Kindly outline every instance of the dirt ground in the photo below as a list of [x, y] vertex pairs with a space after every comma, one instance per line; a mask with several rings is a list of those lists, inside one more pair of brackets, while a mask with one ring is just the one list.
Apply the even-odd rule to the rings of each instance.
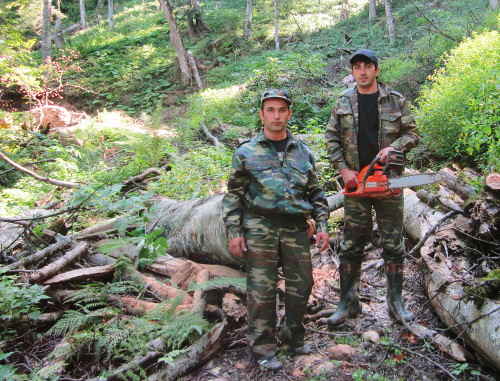
[[[275, 373], [261, 370], [253, 360], [248, 349], [245, 336], [246, 325], [240, 323], [233, 326], [215, 357], [202, 368], [182, 378], [181, 381], [219, 381], [242, 380], [264, 381], [307, 380], [477, 380], [483, 381], [500, 379], [500, 375], [495, 375], [492, 369], [471, 354], [471, 359], [466, 362], [460, 362], [447, 355], [434, 344], [417, 338], [409, 330], [389, 319], [385, 297], [386, 289], [385, 275], [380, 260], [380, 249], [371, 248], [363, 265], [360, 289], [360, 297], [362, 304], [362, 313], [334, 331], [329, 331], [322, 318], [311, 320], [306, 323], [307, 332], [306, 341], [311, 345], [312, 355], [291, 357], [280, 347], [277, 355], [284, 365], [284, 369]], [[407, 258], [405, 272], [404, 296], [406, 307], [416, 314], [416, 323], [445, 335], [463, 345], [440, 321], [433, 311], [426, 296], [418, 258]], [[309, 303], [312, 315], [327, 310], [335, 310], [339, 297], [337, 264], [339, 256], [334, 252], [313, 255], [315, 284]], [[332, 360], [328, 355], [329, 350], [339, 344], [349, 345], [354, 353], [342, 360]], [[377, 344], [362, 339], [363, 332], [374, 331], [381, 337]], [[283, 316], [283, 301], [280, 296], [278, 328]]]

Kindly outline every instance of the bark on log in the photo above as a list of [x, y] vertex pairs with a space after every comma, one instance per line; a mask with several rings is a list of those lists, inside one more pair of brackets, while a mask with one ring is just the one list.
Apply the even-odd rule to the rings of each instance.
[[493, 300], [487, 299], [481, 307], [476, 306], [473, 301], [467, 301], [464, 296], [464, 291], [461, 279], [457, 279], [450, 270], [445, 261], [434, 259], [434, 245], [439, 243], [432, 241], [421, 249], [423, 263], [424, 277], [431, 303], [441, 320], [455, 333], [466, 341], [484, 359], [492, 366], [500, 371], [500, 300]]
[[229, 265], [227, 266], [239, 267], [243, 265], [243, 260], [232, 256], [229, 251], [225, 227], [222, 221], [221, 206], [222, 194], [208, 198], [181, 202], [169, 199], [164, 199], [160, 201], [157, 208], [156, 217], [153, 221], [152, 228], [165, 230], [164, 235], [167, 239], [169, 247], [168, 252], [175, 257], [184, 257], [197, 262]]
[[[453, 226], [446, 226], [443, 230], [430, 238], [421, 249], [424, 278], [429, 298], [434, 309], [442, 321], [455, 333], [461, 337], [482, 357], [496, 369], [500, 369], [500, 315], [500, 300], [487, 300], [480, 309], [472, 302], [467, 302], [464, 298], [464, 291], [462, 285], [462, 279], [456, 277], [450, 270], [447, 264], [450, 262], [443, 253], [463, 255], [465, 251], [464, 245], [454, 232]], [[415, 193], [410, 190], [405, 190], [405, 233], [414, 240], [421, 238], [445, 215], [431, 208], [419, 201]]]
[[189, 351], [176, 358], [174, 364], [166, 364], [156, 373], [148, 378], [148, 381], [175, 380], [191, 371], [200, 367], [208, 361], [218, 350], [221, 347], [222, 341], [230, 327], [226, 320], [223, 321], [214, 326], [211, 331], [202, 336], [202, 338], [189, 347]]
[[476, 194], [475, 190], [469, 185], [462, 180], [460, 178], [458, 173], [452, 169], [448, 168], [444, 168], [439, 171], [439, 174], [441, 174], [442, 180], [446, 185], [450, 189], [459, 195], [462, 199], [466, 201], [475, 196]]

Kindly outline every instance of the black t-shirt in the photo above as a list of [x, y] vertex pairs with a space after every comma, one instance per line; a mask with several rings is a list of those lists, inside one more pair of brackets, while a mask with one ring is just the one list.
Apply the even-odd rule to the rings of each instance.
[[358, 91], [358, 109], [359, 115], [358, 138], [358, 152], [361, 169], [370, 164], [380, 150], [378, 142], [379, 119], [378, 106], [378, 102], [379, 92], [371, 94], [360, 94]]
[[281, 165], [283, 164], [284, 154], [288, 140], [288, 135], [285, 139], [279, 140], [272, 140], [268, 139], [273, 145], [275, 148], [278, 154]]

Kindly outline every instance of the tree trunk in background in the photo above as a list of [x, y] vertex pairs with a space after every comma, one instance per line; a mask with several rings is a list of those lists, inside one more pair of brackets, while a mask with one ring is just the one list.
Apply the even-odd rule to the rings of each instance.
[[57, 11], [57, 15], [55, 23], [55, 45], [57, 49], [61, 48], [64, 44], [65, 43], [64, 36], [62, 28], [61, 12], [60, 5], [60, 0], [56, 0]]
[[348, 18], [348, 0], [342, 0], [341, 14], [340, 17], [341, 20], [344, 20]]
[[498, 0], [490, 0], [490, 8], [493, 8], [491, 9], [496, 10], [498, 6]]
[[41, 48], [42, 60], [44, 61], [51, 56], [51, 17], [52, 9], [51, 0], [43, 0], [43, 12], [42, 35]]
[[103, 8], [104, 6], [104, 0], [98, 0], [96, 8], [99, 9]]
[[191, 77], [191, 72], [189, 68], [186, 51], [184, 47], [182, 39], [174, 16], [172, 7], [167, 0], [159, 0], [161, 9], [162, 9], [169, 24], [171, 40], [176, 50], [177, 54], [177, 58], [181, 72], [181, 80], [182, 84], [186, 85], [189, 81]]
[[202, 14], [200, 5], [199, 0], [189, 0], [190, 4], [192, 8], [193, 9], [191, 14], [194, 20], [194, 28], [196, 35], [200, 35], [209, 30], [209, 29], [204, 23], [202, 18]]
[[369, 19], [370, 21], [374, 21], [376, 17], [376, 0], [370, 0], [369, 9]]
[[114, 5], [113, 0], [108, 0], [108, 22], [109, 30], [112, 31], [114, 30]]
[[278, 17], [278, 1], [276, 0], [274, 0], [274, 16], [275, 36], [275, 42], [276, 50], [280, 50], [279, 36]]
[[394, 20], [392, 11], [392, 7], [391, 0], [385, 0], [385, 8], [387, 21], [387, 25], [389, 33], [390, 44], [393, 45], [396, 41], [396, 37], [394, 25]]
[[84, 29], [86, 28], [86, 16], [84, 0], [79, 0], [80, 10], [80, 22], [83, 30]]
[[244, 39], [248, 40], [251, 38], [252, 24], [253, 3], [253, 0], [247, 0], [246, 17], [245, 21], [244, 34]]

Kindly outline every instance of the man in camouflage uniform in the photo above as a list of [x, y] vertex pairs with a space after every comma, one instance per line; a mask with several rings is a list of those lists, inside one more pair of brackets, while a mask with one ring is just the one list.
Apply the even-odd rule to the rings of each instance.
[[[356, 85], [345, 90], [339, 97], [332, 111], [326, 131], [326, 140], [330, 162], [339, 171], [346, 186], [354, 189], [358, 183], [357, 176], [361, 169], [367, 165], [377, 156], [381, 156], [380, 162], [385, 163], [389, 151], [396, 150], [407, 152], [419, 143], [415, 120], [404, 97], [399, 93], [377, 80], [380, 70], [375, 53], [365, 48], [354, 54], [350, 60]], [[402, 235], [404, 201], [402, 192], [398, 197], [382, 199], [367, 197], [344, 197], [345, 220], [344, 225], [344, 238], [341, 245], [340, 264], [340, 278], [341, 298], [336, 312], [327, 320], [330, 328], [334, 328], [361, 311], [357, 290], [359, 284], [365, 245], [371, 241], [373, 227], [372, 208], [375, 210], [387, 279], [387, 301], [390, 315], [400, 322], [412, 319], [414, 315], [405, 309], [401, 299], [403, 280], [403, 264], [405, 253]]]
[[313, 282], [309, 241], [306, 231], [308, 227], [307, 218], [313, 218], [316, 222], [316, 245], [321, 252], [328, 247], [329, 237], [327, 230], [327, 220], [329, 216], [328, 204], [323, 190], [318, 184], [313, 156], [309, 148], [286, 128], [292, 114], [290, 97], [286, 91], [271, 90], [262, 93], [260, 116], [263, 127], [258, 136], [239, 145], [234, 154], [228, 182], [228, 191], [222, 202], [223, 218], [228, 231], [229, 249], [232, 254], [245, 260], [247, 276], [248, 326], [247, 334], [252, 353], [257, 362], [265, 369], [276, 371], [282, 368], [281, 362], [275, 357], [277, 345], [275, 336], [277, 283], [278, 267], [282, 266], [285, 282], [285, 309], [286, 319], [281, 332], [281, 341], [295, 354], [306, 354], [310, 352], [309, 346], [304, 342], [305, 330], [302, 323]]

